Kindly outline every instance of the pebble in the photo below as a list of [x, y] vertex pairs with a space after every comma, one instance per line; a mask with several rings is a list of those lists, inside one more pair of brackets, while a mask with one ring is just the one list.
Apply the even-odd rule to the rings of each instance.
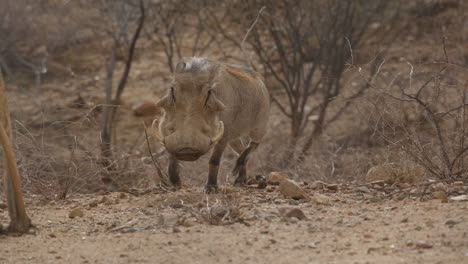
[[468, 195], [457, 195], [459, 196], [451, 197], [450, 200], [455, 201], [468, 201]]
[[161, 111], [156, 105], [155, 103], [148, 100], [144, 100], [144, 101], [136, 103], [133, 105], [132, 106], [133, 115], [142, 117], [149, 116], [153, 116], [159, 114]]
[[279, 208], [279, 211], [280, 215], [289, 218], [297, 218], [298, 220], [302, 220], [307, 219], [307, 218], [302, 210], [298, 208]]
[[330, 185], [326, 185], [326, 188], [332, 191], [338, 191], [338, 187], [339, 188], [337, 184], [328, 184]]
[[280, 183], [279, 188], [280, 193], [286, 197], [290, 197], [294, 199], [310, 199], [308, 195], [306, 193], [295, 181], [287, 179], [285, 179]]
[[324, 182], [320, 181], [314, 181], [314, 182], [310, 184], [310, 188], [313, 189], [322, 189], [326, 186], [328, 185]]
[[423, 249], [429, 249], [434, 247], [430, 244], [423, 240], [418, 240], [417, 242], [416, 240], [415, 246], [416, 248]]
[[267, 179], [267, 183], [271, 185], [279, 185], [281, 182], [282, 181], [286, 179], [289, 179], [289, 175], [287, 173], [275, 172], [271, 172], [268, 177]]
[[84, 215], [83, 211], [79, 208], [77, 208], [73, 209], [71, 212], [70, 210], [69, 217], [70, 218], [72, 218], [83, 217]]
[[173, 226], [177, 224], [179, 219], [179, 216], [176, 214], [164, 213], [159, 215], [158, 223], [159, 225], [168, 226]]
[[353, 189], [353, 190], [357, 192], [361, 192], [366, 193], [370, 192], [369, 188], [365, 186], [360, 186]]
[[331, 205], [331, 198], [327, 196], [317, 193], [315, 193], [312, 198], [312, 199], [316, 204], [328, 206]]
[[8, 206], [6, 203], [0, 202], [0, 209], [6, 209]]

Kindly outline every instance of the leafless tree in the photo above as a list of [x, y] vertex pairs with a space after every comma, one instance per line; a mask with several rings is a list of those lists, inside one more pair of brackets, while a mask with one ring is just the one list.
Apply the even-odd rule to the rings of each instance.
[[[301, 153], [307, 153], [314, 139], [321, 134], [328, 125], [339, 118], [349, 107], [349, 103], [344, 104], [335, 112], [329, 113], [330, 106], [338, 96], [342, 95], [345, 88], [342, 81], [343, 74], [349, 66], [357, 63], [358, 57], [362, 52], [363, 43], [371, 38], [380, 42], [382, 49], [396, 37], [396, 31], [389, 31], [382, 24], [387, 23], [393, 23], [397, 18], [398, 8], [394, 8], [393, 13], [389, 11], [390, 3], [386, 1], [324, 1], [320, 0], [306, 1], [265, 1], [266, 9], [259, 22], [252, 30], [247, 40], [263, 68], [265, 78], [271, 89], [278, 89], [285, 95], [285, 99], [273, 93], [272, 101], [290, 121], [292, 143], [293, 147], [301, 137], [306, 136]], [[369, 85], [364, 85], [350, 94], [344, 101], [349, 102], [363, 94]], [[381, 54], [374, 60], [371, 68], [376, 69], [382, 59]], [[256, 13], [251, 13], [247, 20], [250, 24], [255, 19]], [[312, 131], [308, 129], [310, 122], [314, 124]], [[252, 9], [259, 10], [258, 4]]]
[[[101, 0], [100, 3], [99, 15], [102, 19], [95, 22], [101, 23], [94, 25], [100, 33], [103, 33], [112, 39], [112, 43], [108, 60], [106, 64], [105, 93], [105, 103], [101, 123], [101, 153], [103, 165], [109, 169], [114, 169], [112, 145], [112, 141], [118, 108], [121, 103], [121, 97], [125, 89], [132, 64], [136, 44], [142, 30], [145, 18], [145, 9], [143, 0], [135, 1], [127, 1], [121, 0], [117, 1]], [[113, 85], [114, 74], [117, 66], [118, 54], [123, 50], [124, 52], [124, 69], [119, 79], [115, 92]], [[108, 183], [112, 180], [104, 176], [103, 181]]]
[[146, 28], [146, 35], [155, 43], [162, 48], [166, 58], [166, 63], [169, 68], [170, 72], [174, 71], [175, 64], [184, 56], [200, 56], [206, 53], [215, 41], [217, 36], [211, 34], [208, 30], [209, 25], [203, 23], [210, 12], [214, 2], [210, 1], [188, 1], [176, 0], [174, 1], [154, 1], [148, 3], [148, 22]]
[[3, 150], [4, 183], [5, 190], [8, 206], [8, 210], [11, 220], [8, 230], [14, 232], [27, 232], [31, 226], [31, 221], [26, 212], [25, 205], [23, 199], [20, 176], [19, 174], [13, 149], [13, 136], [11, 120], [3, 77], [0, 67], [0, 144]]

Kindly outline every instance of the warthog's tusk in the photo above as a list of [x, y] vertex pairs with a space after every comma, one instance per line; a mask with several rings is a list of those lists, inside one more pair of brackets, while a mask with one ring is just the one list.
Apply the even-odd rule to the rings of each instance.
[[155, 123], [156, 124], [158, 120], [156, 119], [154, 119], [151, 126], [152, 133], [154, 137], [158, 142], [164, 146], [164, 139], [161, 135], [158, 127], [155, 127]]
[[219, 121], [220, 125], [219, 131], [217, 135], [215, 137], [211, 138], [211, 144], [215, 144], [223, 137], [224, 133], [224, 125], [222, 121]]

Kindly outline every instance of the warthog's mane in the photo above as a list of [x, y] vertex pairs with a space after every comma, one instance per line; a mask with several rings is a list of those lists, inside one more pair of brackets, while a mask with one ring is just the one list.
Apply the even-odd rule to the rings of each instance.
[[220, 70], [225, 72], [231, 76], [237, 79], [246, 81], [250, 81], [261, 78], [262, 76], [249, 67], [243, 66], [224, 63], [220, 63], [204, 58], [196, 57], [192, 57], [185, 60], [176, 70], [176, 78], [180, 81], [187, 79], [192, 79], [196, 76], [202, 80], [204, 75], [211, 80], [215, 77], [216, 73]]

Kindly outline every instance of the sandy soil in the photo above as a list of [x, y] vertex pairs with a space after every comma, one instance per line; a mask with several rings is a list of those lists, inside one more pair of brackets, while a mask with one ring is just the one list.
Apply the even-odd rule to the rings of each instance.
[[[0, 263], [332, 263], [468, 263], [468, 202], [444, 202], [438, 199], [423, 201], [401, 190], [396, 190], [389, 196], [373, 189], [340, 184], [338, 191], [324, 190], [317, 191], [305, 186], [305, 190], [312, 195], [321, 195], [321, 202], [288, 199], [282, 196], [274, 185], [265, 189], [225, 187], [220, 194], [204, 194], [201, 187], [186, 186], [175, 192], [127, 190], [122, 192], [87, 195], [77, 195], [62, 201], [44, 202], [28, 196], [28, 209], [36, 228], [31, 234], [18, 237], [10, 235], [0, 235]], [[76, 208], [84, 214], [80, 217], [70, 218], [70, 213]], [[0, 222], [7, 223], [7, 213], [4, 209], [0, 214]], [[291, 212], [295, 207], [305, 214], [305, 220], [297, 209]]]

